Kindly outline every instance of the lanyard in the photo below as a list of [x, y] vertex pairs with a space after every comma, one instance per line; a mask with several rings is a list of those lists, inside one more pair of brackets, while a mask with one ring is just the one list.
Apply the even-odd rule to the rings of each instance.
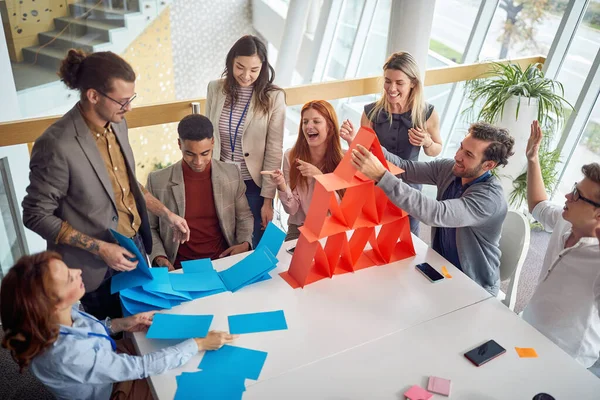
[[232, 138], [231, 130], [232, 126], [233, 103], [233, 99], [230, 106], [229, 125], [229, 136], [231, 151], [231, 160], [234, 161], [234, 152], [237, 140], [238, 132], [240, 126], [245, 116], [252, 98], [253, 89], [251, 95], [245, 106], [242, 114], [237, 124], [235, 131], [234, 137]]
[[[93, 332], [88, 332], [88, 336], [99, 337], [107, 339], [111, 344], [113, 351], [116, 351], [117, 347], [117, 345], [113, 338], [109, 335], [107, 328], [96, 319], [88, 316], [78, 311], [81, 315], [92, 320], [93, 321], [98, 323], [103, 327], [107, 334], [106, 335]], [[69, 332], [59, 331], [59, 334], [66, 335], [70, 335], [73, 334]]]

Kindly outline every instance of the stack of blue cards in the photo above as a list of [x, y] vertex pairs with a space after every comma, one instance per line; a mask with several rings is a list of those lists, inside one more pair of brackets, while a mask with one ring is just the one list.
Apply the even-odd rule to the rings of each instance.
[[183, 291], [187, 292], [193, 300], [194, 299], [208, 296], [226, 291], [227, 289], [218, 274], [213, 267], [210, 259], [200, 259], [202, 260], [186, 261], [182, 262], [183, 274], [170, 274], [169, 279], [174, 290]]
[[147, 262], [147, 257], [141, 253], [133, 241], [125, 236], [111, 229], [112, 234], [117, 241], [119, 245], [135, 255], [135, 258], [138, 262], [137, 266], [134, 270], [122, 272], [116, 275], [111, 278], [111, 294], [119, 292], [122, 290], [143, 285], [152, 281], [153, 279], [150, 269]]
[[124, 315], [128, 316], [147, 311], [165, 309], [169, 309], [184, 302], [228, 291], [234, 292], [248, 285], [265, 280], [272, 279], [268, 272], [275, 268], [278, 261], [275, 255], [279, 252], [286, 234], [270, 222], [257, 248], [250, 254], [227, 270], [217, 273], [214, 269], [210, 259], [204, 259], [182, 262], [183, 274], [170, 274], [166, 267], [149, 268], [146, 257], [141, 254], [133, 240], [111, 230], [111, 232], [120, 245], [135, 255], [138, 262], [137, 266], [134, 270], [120, 273], [111, 278], [111, 293], [120, 292], [121, 302]]
[[265, 280], [272, 279], [268, 273], [276, 267], [278, 261], [276, 257], [283, 243], [286, 234], [278, 228], [271, 222], [267, 227], [259, 244], [254, 252], [228, 269], [219, 273], [220, 276], [227, 289], [234, 292], [248, 285]]

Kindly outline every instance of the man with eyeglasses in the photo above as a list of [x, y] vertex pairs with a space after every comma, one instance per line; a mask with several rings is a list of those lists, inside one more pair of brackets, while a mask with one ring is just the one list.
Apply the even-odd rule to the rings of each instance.
[[527, 196], [529, 209], [535, 219], [541, 223], [547, 231], [552, 232], [536, 291], [523, 313], [523, 318], [593, 373], [600, 377], [600, 267], [600, 250], [599, 246], [600, 226], [600, 164], [596, 163], [587, 164], [582, 167], [584, 178], [574, 186], [572, 191], [566, 195], [566, 201], [564, 207], [550, 203], [543, 183], [538, 153], [542, 137], [542, 132], [538, 122], [534, 121], [531, 126], [531, 132], [526, 151], [528, 162], [527, 185]]
[[86, 311], [100, 319], [121, 316], [119, 295], [110, 293], [111, 277], [119, 272], [134, 270], [138, 263], [133, 254], [117, 244], [110, 233], [111, 229], [132, 239], [143, 255], [152, 252], [152, 241], [147, 210], [167, 221], [174, 234], [174, 239], [183, 242], [189, 240], [189, 229], [185, 220], [169, 210], [139, 184], [135, 176], [135, 160], [129, 141], [125, 114], [131, 110], [131, 103], [135, 98], [135, 72], [125, 60], [112, 52], [99, 52], [87, 55], [81, 51], [72, 49], [62, 63], [59, 72], [62, 81], [70, 88], [80, 92], [80, 101], [66, 114], [46, 130], [36, 141], [32, 151], [30, 165], [30, 182], [23, 203], [23, 219], [25, 226], [46, 239], [48, 248], [61, 254], [65, 263], [71, 268], [81, 269], [86, 292], [81, 301]]

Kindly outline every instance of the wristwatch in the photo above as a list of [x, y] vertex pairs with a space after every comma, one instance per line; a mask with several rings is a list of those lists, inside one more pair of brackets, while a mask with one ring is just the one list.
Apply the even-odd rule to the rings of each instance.
[[106, 317], [104, 324], [109, 334], [110, 335], [114, 335], [115, 333], [112, 328], [112, 320], [110, 317]]

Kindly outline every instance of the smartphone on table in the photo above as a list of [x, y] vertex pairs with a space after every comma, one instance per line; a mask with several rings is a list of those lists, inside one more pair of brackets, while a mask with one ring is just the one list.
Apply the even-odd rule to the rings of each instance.
[[430, 264], [426, 263], [416, 264], [415, 268], [425, 276], [430, 282], [434, 283], [444, 279], [444, 276], [434, 269]]
[[506, 352], [507, 351], [494, 340], [490, 340], [463, 355], [475, 365], [478, 367]]

